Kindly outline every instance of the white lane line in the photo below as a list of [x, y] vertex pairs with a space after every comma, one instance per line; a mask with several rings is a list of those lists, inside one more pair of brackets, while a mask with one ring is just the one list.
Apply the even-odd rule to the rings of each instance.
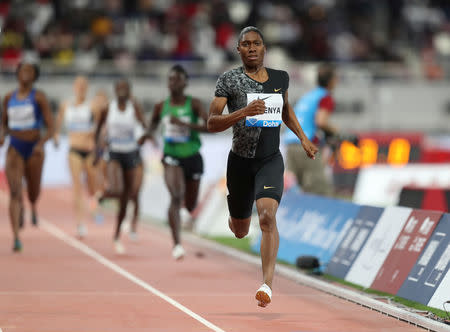
[[215, 325], [168, 296], [132, 274], [106, 258], [83, 243], [68, 235], [52, 224], [40, 217], [40, 224], [41, 228], [62, 241], [80, 251], [115, 272], [160, 298], [212, 330], [216, 332], [226, 332]]
[[[69, 245], [82, 252], [93, 259], [141, 287], [162, 299], [207, 327], [216, 332], [226, 332], [215, 325], [163, 293], [119, 266], [106, 258], [83, 243], [68, 235], [40, 216], [40, 227], [52, 235]], [[0, 190], [0, 201], [6, 204], [7, 200], [7, 193]], [[0, 332], [2, 332], [1, 328]]]

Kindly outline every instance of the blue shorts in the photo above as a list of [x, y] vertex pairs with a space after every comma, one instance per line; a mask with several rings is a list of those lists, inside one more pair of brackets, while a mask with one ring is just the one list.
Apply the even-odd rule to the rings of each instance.
[[26, 161], [30, 158], [31, 154], [32, 156], [33, 150], [34, 148], [37, 143], [37, 141], [26, 141], [13, 137], [15, 136], [10, 136], [10, 146], [11, 146], [21, 155], [25, 162]]

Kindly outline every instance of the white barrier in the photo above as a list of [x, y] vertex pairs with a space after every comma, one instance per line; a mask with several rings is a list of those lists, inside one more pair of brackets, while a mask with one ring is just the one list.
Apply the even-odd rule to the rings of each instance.
[[410, 185], [441, 187], [450, 187], [450, 164], [413, 164], [400, 167], [377, 165], [361, 169], [358, 176], [353, 197], [353, 201], [358, 204], [364, 205], [381, 206], [381, 207], [395, 205], [398, 203], [400, 191], [404, 187]]
[[[446, 274], [444, 278], [439, 286], [436, 290], [429, 302], [427, 306], [443, 309], [443, 305], [445, 301], [450, 301], [450, 269]], [[446, 305], [447, 311], [450, 307], [450, 303]]]

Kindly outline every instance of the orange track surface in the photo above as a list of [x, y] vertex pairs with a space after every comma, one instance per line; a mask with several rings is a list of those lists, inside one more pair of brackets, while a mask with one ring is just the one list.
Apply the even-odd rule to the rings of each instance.
[[[117, 257], [112, 248], [113, 218], [108, 216], [104, 225], [88, 224], [89, 232], [84, 244], [134, 277], [139, 278], [144, 284], [155, 288], [198, 315], [196, 319], [134, 282], [47, 231], [53, 224], [71, 237], [75, 234], [75, 221], [71, 212], [71, 195], [69, 189], [44, 189], [38, 210], [43, 224], [38, 228], [31, 227], [27, 213], [25, 229], [22, 233], [24, 249], [20, 254], [12, 254], [12, 239], [7, 211], [7, 196], [1, 191], [0, 197], [0, 328], [3, 332], [98, 331], [156, 331], [161, 332], [184, 331], [233, 331], [238, 332], [265, 331], [290, 332], [313, 331], [421, 331], [412, 326], [343, 300], [297, 284], [281, 277], [275, 277], [272, 303], [265, 309], [258, 307], [253, 295], [260, 285], [261, 273], [258, 269], [214, 251], [208, 251], [191, 243], [185, 243], [188, 255], [182, 262], [174, 262], [171, 257], [171, 240], [166, 233], [157, 228], [143, 226], [139, 230], [139, 242], [133, 243], [123, 234], [127, 255]], [[208, 326], [201, 322], [202, 318], [213, 325]], [[200, 251], [205, 255], [201, 258], [195, 254]]]

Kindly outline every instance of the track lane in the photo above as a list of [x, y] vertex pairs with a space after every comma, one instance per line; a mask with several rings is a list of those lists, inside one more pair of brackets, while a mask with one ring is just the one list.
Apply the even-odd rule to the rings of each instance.
[[[166, 233], [157, 228], [139, 228], [140, 238], [139, 243], [131, 243], [124, 237], [127, 252], [126, 256], [117, 256], [113, 251], [112, 244], [113, 222], [109, 216], [105, 225], [90, 224], [88, 237], [84, 243], [135, 276], [150, 284], [228, 332], [233, 331], [411, 331], [421, 330], [412, 326], [337, 298], [297, 284], [287, 279], [276, 277], [273, 302], [267, 309], [258, 308], [253, 297], [261, 279], [260, 270], [214, 251], [204, 252], [205, 258], [199, 258], [194, 254], [203, 249], [188, 243], [184, 244], [189, 254], [183, 262], [176, 262], [171, 259], [171, 241]], [[71, 236], [75, 230], [73, 218], [70, 213], [70, 191], [60, 190], [46, 190], [40, 206], [41, 215]], [[175, 331], [184, 318], [176, 318], [167, 313], [163, 314], [168, 319], [163, 322], [153, 315], [153, 304], [147, 316], [136, 321], [130, 318], [131, 330], [136, 331], [147, 326], [147, 331]], [[27, 227], [24, 240], [25, 248], [24, 257], [35, 245], [32, 241], [40, 232]], [[86, 284], [82, 283], [76, 291], [108, 293], [115, 290], [84, 288]], [[127, 307], [137, 310], [130, 299], [118, 312], [127, 312]], [[184, 327], [180, 331], [202, 331], [196, 327], [180, 324]], [[141, 290], [132, 298], [137, 300], [143, 296]], [[97, 273], [90, 273], [92, 279], [100, 278]], [[99, 303], [97, 308], [104, 312], [103, 304]], [[111, 298], [121, 299], [120, 295], [111, 295]], [[86, 299], [94, 296], [86, 294]], [[83, 303], [81, 294], [78, 299]], [[99, 299], [107, 296], [102, 294]]]

